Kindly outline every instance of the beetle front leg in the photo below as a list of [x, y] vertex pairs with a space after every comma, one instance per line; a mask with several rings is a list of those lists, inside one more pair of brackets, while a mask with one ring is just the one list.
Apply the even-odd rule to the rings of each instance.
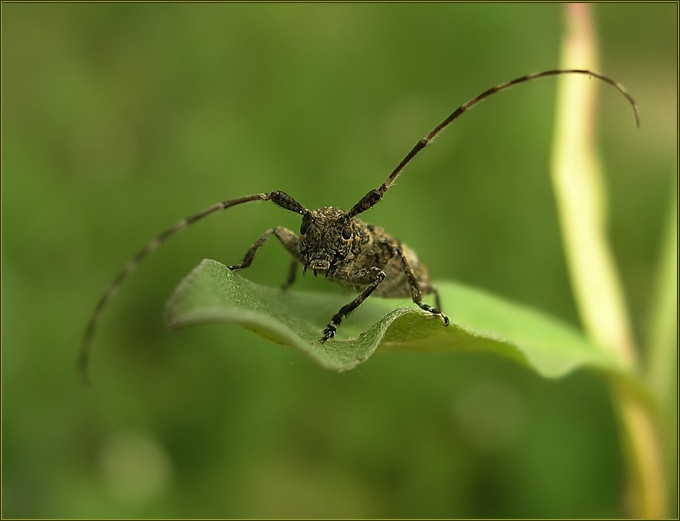
[[[289, 253], [295, 258], [294, 262], [298, 263], [300, 258], [299, 249], [299, 238], [291, 231], [283, 227], [276, 227], [268, 230], [248, 249], [241, 263], [229, 266], [229, 270], [236, 271], [247, 268], [251, 265], [254, 258], [257, 252], [271, 236], [273, 233]], [[287, 288], [294, 280], [294, 273], [292, 267], [286, 283], [283, 288]]]
[[378, 268], [372, 268], [370, 273], [371, 273], [372, 282], [352, 301], [343, 307], [332, 317], [331, 321], [324, 330], [323, 336], [319, 341], [324, 342], [334, 337], [336, 331], [344, 317], [345, 317], [354, 310], [382, 283], [386, 276], [385, 272]]

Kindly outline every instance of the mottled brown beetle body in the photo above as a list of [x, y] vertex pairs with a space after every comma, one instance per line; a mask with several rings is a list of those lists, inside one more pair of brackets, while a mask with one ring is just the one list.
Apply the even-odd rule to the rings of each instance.
[[[325, 272], [326, 279], [359, 292], [367, 285], [365, 274], [375, 267], [385, 272], [386, 278], [376, 289], [373, 294], [382, 297], [410, 297], [411, 293], [403, 267], [401, 258], [396, 253], [397, 248], [401, 248], [415, 277], [419, 282], [422, 294], [429, 294], [433, 292], [428, 271], [416, 256], [415, 252], [386, 232], [384, 228], [368, 223], [356, 218], [351, 218], [349, 226], [353, 233], [348, 240], [342, 237], [342, 230], [346, 227], [341, 217], [347, 214], [342, 210], [330, 207], [312, 211], [310, 221], [316, 224], [289, 245], [285, 243], [286, 248], [303, 266]], [[339, 221], [338, 225], [327, 224], [334, 219]], [[329, 262], [329, 269], [324, 269], [324, 262]], [[328, 248], [336, 242], [335, 249]]]
[[[286, 228], [278, 227], [266, 231], [250, 248], [241, 263], [229, 267], [235, 271], [249, 267], [257, 251], [271, 235], [275, 235], [294, 259], [284, 289], [294, 282], [298, 264], [302, 264], [305, 273], [310, 268], [316, 277], [320, 272], [329, 280], [351, 289], [359, 294], [354, 300], [339, 310], [325, 329], [321, 342], [333, 337], [342, 319], [357, 307], [371, 294], [383, 297], [410, 297], [421, 308], [433, 314], [441, 316], [447, 326], [450, 320], [440, 312], [439, 294], [430, 282], [429, 274], [412, 250], [401, 243], [381, 227], [366, 223], [339, 208], [325, 207], [317, 210], [298, 209], [303, 216], [299, 236]], [[295, 201], [283, 192], [273, 192], [270, 196], [284, 205]], [[422, 295], [434, 293], [436, 302], [435, 309], [422, 302]]]
[[413, 250], [392, 236], [382, 227], [364, 222], [355, 218], [356, 225], [355, 234], [363, 239], [353, 246], [353, 255], [337, 269], [335, 273], [329, 273], [329, 280], [350, 288], [357, 292], [361, 291], [362, 285], [352, 283], [352, 270], [367, 271], [374, 267], [381, 269], [386, 275], [385, 280], [374, 290], [373, 295], [383, 297], [401, 298], [410, 297], [411, 293], [401, 259], [397, 253], [397, 247], [403, 252], [418, 283], [422, 295], [427, 295], [433, 292], [434, 288], [430, 285], [430, 276], [426, 268], [420, 261]]
[[[310, 269], [317, 275], [321, 273], [329, 280], [354, 290], [358, 295], [333, 316], [323, 332], [321, 342], [333, 337], [341, 321], [371, 294], [383, 297], [410, 297], [421, 309], [442, 318], [444, 325], [449, 325], [449, 320], [442, 312], [438, 293], [430, 282], [429, 274], [412, 250], [401, 243], [381, 227], [363, 222], [356, 217], [376, 205], [408, 163], [455, 119], [479, 102], [496, 93], [518, 84], [542, 77], [564, 74], [580, 74], [598, 79], [616, 88], [632, 106], [638, 124], [637, 108], [631, 96], [614, 80], [595, 72], [579, 69], [556, 69], [523, 76], [488, 89], [460, 106], [414, 146], [395, 168], [381, 186], [368, 192], [348, 212], [331, 206], [310, 211], [282, 191], [266, 192], [220, 202], [194, 215], [180, 221], [157, 236], [132, 258], [110, 284], [99, 300], [90, 318], [84, 335], [80, 358], [80, 367], [86, 379], [91, 341], [100, 315], [114, 293], [144, 259], [166, 240], [181, 230], [212, 214], [240, 204], [257, 201], [270, 201], [285, 209], [301, 215], [302, 219], [299, 236], [285, 228], [277, 227], [267, 230], [248, 250], [241, 263], [229, 267], [235, 271], [250, 267], [257, 250], [274, 234], [294, 259], [284, 289], [294, 282], [299, 263], [303, 265], [303, 273]], [[422, 302], [422, 295], [434, 294], [436, 305], [435, 309]]]

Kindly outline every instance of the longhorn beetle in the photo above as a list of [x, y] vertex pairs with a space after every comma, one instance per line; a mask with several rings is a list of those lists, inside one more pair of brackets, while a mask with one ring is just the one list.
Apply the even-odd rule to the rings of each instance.
[[[489, 96], [518, 84], [544, 77], [563, 74], [579, 74], [598, 79], [614, 87], [625, 97], [632, 107], [637, 125], [639, 120], [635, 101], [618, 82], [598, 73], [581, 69], [556, 69], [526, 75], [490, 88], [460, 106], [415, 145], [389, 175], [383, 184], [367, 193], [348, 211], [333, 207], [310, 210], [282, 191], [265, 192], [220, 202], [178, 222], [158, 235], [125, 265], [101, 296], [92, 314], [84, 334], [79, 363], [83, 375], [87, 380], [87, 368], [92, 338], [101, 313], [117, 289], [132, 273], [141, 262], [171, 236], [210, 215], [238, 205], [255, 201], [271, 201], [282, 208], [303, 216], [298, 234], [279, 226], [267, 230], [248, 250], [240, 263], [228, 267], [232, 270], [238, 271], [249, 267], [261, 246], [273, 235], [277, 238], [293, 258], [288, 277], [282, 288], [287, 288], [294, 282], [299, 264], [303, 265], [303, 275], [310, 268], [316, 276], [320, 271], [329, 280], [350, 288], [359, 294], [353, 300], [338, 310], [323, 331], [320, 341], [324, 342], [333, 337], [342, 320], [355, 309], [370, 295], [385, 297], [411, 297], [414, 303], [427, 312], [441, 318], [446, 327], [450, 321], [442, 311], [439, 294], [431, 282], [427, 271], [414, 252], [381, 227], [361, 221], [357, 217], [377, 204], [409, 162], [445, 128], [466, 111]], [[423, 295], [434, 294], [435, 308], [422, 301]]]

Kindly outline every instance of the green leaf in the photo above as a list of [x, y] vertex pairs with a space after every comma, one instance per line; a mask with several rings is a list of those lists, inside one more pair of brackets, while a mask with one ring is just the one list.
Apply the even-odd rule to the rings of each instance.
[[339, 371], [349, 370], [364, 362], [376, 352], [410, 352], [472, 350], [498, 353], [525, 365], [546, 377], [559, 377], [577, 368], [589, 367], [619, 374], [623, 369], [612, 355], [591, 344], [577, 331], [551, 317], [476, 289], [450, 282], [439, 283], [438, 288], [452, 324], [445, 328], [442, 319], [417, 308], [410, 300], [369, 298], [350, 316], [344, 319], [335, 338], [324, 343], [319, 342], [323, 329], [339, 308], [353, 298], [352, 294], [332, 294], [292, 291], [260, 286], [234, 273], [222, 264], [212, 260], [203, 260], [177, 287], [167, 306], [166, 320], [171, 328], [206, 323], [236, 323], [275, 343], [299, 349], [323, 367]]

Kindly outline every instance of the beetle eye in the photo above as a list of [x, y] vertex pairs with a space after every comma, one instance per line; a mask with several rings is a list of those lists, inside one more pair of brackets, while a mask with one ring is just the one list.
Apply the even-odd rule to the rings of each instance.
[[352, 229], [348, 227], [345, 227], [342, 231], [342, 238], [346, 240], [349, 240], [352, 236]]

